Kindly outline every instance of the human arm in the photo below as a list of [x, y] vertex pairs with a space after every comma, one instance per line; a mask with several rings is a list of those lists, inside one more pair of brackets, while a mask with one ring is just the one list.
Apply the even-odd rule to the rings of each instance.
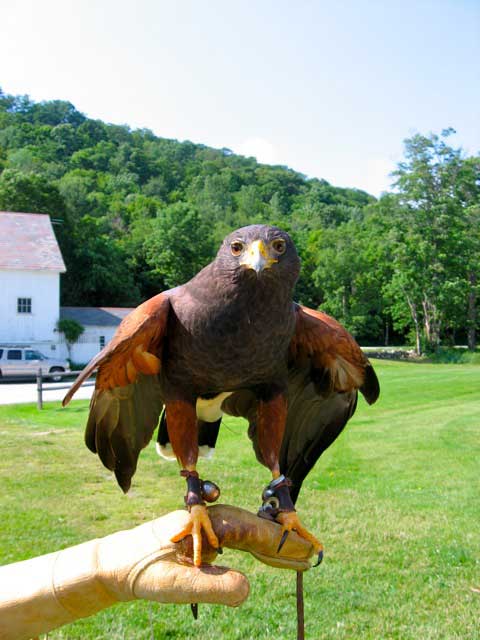
[[[87, 617], [115, 604], [140, 598], [166, 603], [213, 603], [239, 606], [248, 595], [249, 586], [247, 578], [239, 572], [207, 564], [197, 568], [192, 565], [192, 540], [190, 536], [177, 543], [172, 543], [171, 539], [189, 517], [188, 511], [176, 511], [132, 529], [120, 532], [40, 557], [0, 567], [0, 639], [5, 640], [25, 640], [83, 617]], [[280, 525], [259, 518], [247, 511], [226, 505], [216, 505], [209, 509], [213, 526], [222, 546], [249, 551], [259, 559], [274, 566], [299, 570], [309, 569], [312, 546], [294, 534], [290, 535], [280, 554], [276, 553], [280, 537]], [[204, 541], [204, 560], [213, 561], [217, 552]]]

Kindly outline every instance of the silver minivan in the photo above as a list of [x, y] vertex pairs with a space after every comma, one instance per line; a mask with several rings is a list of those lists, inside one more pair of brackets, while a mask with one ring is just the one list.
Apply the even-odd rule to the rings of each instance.
[[59, 381], [63, 378], [59, 373], [70, 372], [70, 366], [68, 361], [64, 360], [49, 358], [34, 348], [5, 345], [0, 345], [0, 377], [17, 376], [23, 376], [27, 377], [36, 376], [39, 369], [42, 369], [42, 374], [52, 380]]

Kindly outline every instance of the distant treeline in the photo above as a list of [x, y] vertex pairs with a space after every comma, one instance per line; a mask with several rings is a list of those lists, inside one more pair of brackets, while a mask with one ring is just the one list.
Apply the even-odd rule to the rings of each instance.
[[146, 129], [136, 130], [87, 118], [67, 101], [35, 102], [24, 96], [9, 96], [0, 91], [0, 210], [50, 213], [68, 270], [62, 281], [62, 305], [133, 306], [160, 291], [186, 281], [213, 258], [223, 237], [234, 228], [258, 222], [278, 225], [292, 234], [304, 264], [295, 297], [305, 305], [322, 309], [338, 318], [361, 342], [373, 344], [414, 341], [419, 349], [434, 349], [441, 343], [468, 342], [471, 348], [475, 346], [480, 255], [480, 157], [465, 157], [461, 150], [448, 145], [451, 128], [438, 135], [416, 135], [405, 141], [405, 158], [393, 176], [395, 193], [385, 194], [378, 200], [361, 190], [334, 187], [324, 180], [310, 179], [284, 166], [269, 166], [232, 153], [229, 149], [213, 149], [202, 145], [161, 138]]

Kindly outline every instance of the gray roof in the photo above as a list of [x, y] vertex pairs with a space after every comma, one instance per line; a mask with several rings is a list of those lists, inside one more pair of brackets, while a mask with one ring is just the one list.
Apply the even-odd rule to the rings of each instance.
[[46, 270], [64, 273], [66, 269], [48, 214], [7, 212], [0, 211], [0, 269], [25, 270]]
[[70, 319], [74, 320], [83, 326], [99, 326], [103, 327], [112, 326], [118, 326], [123, 318], [127, 316], [134, 308], [110, 307], [73, 307], [65, 306], [60, 308], [60, 319]]

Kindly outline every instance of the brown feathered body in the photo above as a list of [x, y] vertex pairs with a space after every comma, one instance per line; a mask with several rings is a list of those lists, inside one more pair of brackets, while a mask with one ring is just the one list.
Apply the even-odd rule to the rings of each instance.
[[169, 397], [181, 395], [186, 399], [211, 396], [227, 391], [255, 388], [272, 384], [286, 387], [288, 374], [287, 361], [288, 350], [295, 328], [295, 312], [292, 300], [292, 294], [297, 272], [294, 264], [288, 278], [278, 283], [279, 275], [267, 273], [260, 276], [250, 271], [243, 272], [232, 278], [230, 271], [213, 263], [200, 272], [192, 281], [176, 290], [170, 300], [171, 310], [162, 356], [163, 362], [161, 380], [166, 402]]

